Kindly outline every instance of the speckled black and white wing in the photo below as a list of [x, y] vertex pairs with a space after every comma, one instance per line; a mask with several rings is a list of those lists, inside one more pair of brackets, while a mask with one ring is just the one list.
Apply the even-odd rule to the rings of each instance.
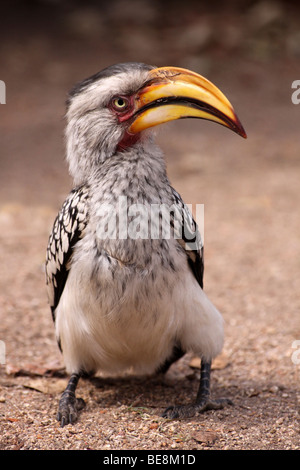
[[174, 233], [179, 243], [186, 253], [189, 265], [195, 277], [201, 288], [203, 288], [204, 260], [204, 249], [200, 233], [197, 225], [187, 205], [183, 201], [181, 197], [173, 187], [172, 189], [174, 200], [174, 204], [177, 209], [174, 215], [172, 226], [173, 224]]
[[52, 313], [53, 319], [55, 322], [55, 311], [66, 283], [70, 267], [70, 263], [74, 248], [79, 239], [83, 236], [88, 220], [88, 188], [84, 185], [70, 192], [54, 222], [48, 243], [45, 268], [46, 270], [46, 279], [48, 298]]

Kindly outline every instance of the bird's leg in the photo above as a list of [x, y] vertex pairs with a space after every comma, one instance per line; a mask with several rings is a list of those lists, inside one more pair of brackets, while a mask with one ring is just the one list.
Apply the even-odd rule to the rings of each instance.
[[57, 420], [61, 422], [61, 427], [63, 427], [67, 424], [71, 424], [75, 422], [78, 416], [78, 411], [82, 409], [85, 405], [84, 400], [80, 398], [76, 398], [75, 392], [80, 376], [79, 374], [73, 373], [70, 378], [67, 386], [60, 399], [59, 403], [59, 407], [57, 415]]
[[185, 353], [181, 348], [180, 346], [176, 346], [173, 348], [172, 355], [157, 369], [157, 373], [160, 374], [160, 373], [165, 374], [173, 363], [180, 359]]
[[224, 408], [227, 405], [233, 405], [232, 401], [228, 399], [224, 398], [213, 400], [210, 397], [210, 385], [211, 363], [210, 361], [201, 361], [201, 369], [199, 389], [197, 395], [196, 400], [194, 404], [168, 407], [164, 412], [162, 416], [166, 418], [174, 419], [177, 418], [185, 418], [192, 417], [201, 413], [208, 410]]

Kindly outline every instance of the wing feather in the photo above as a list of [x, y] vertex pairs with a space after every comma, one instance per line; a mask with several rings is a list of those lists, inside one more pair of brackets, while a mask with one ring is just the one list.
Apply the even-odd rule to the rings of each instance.
[[66, 283], [68, 275], [70, 263], [74, 248], [79, 239], [82, 238], [84, 231], [88, 221], [88, 188], [84, 185], [70, 192], [54, 222], [51, 234], [50, 234], [47, 248], [45, 270], [46, 268], [46, 279], [48, 298], [52, 313], [53, 321], [55, 321], [55, 311], [58, 304]]
[[204, 249], [199, 230], [197, 225], [187, 205], [183, 201], [181, 197], [176, 190], [172, 188], [174, 200], [175, 201], [176, 213], [173, 218], [173, 224], [174, 232], [179, 244], [185, 251], [189, 265], [195, 277], [201, 288], [203, 288], [204, 260]]

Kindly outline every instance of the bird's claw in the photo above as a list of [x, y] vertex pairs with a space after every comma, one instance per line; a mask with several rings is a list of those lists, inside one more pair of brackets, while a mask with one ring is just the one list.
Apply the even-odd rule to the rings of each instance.
[[198, 403], [186, 405], [172, 406], [169, 407], [163, 412], [162, 417], [170, 419], [174, 419], [189, 418], [196, 416], [206, 411], [211, 410], [221, 409], [228, 405], [233, 405], [233, 402], [229, 399], [225, 398], [221, 398], [216, 400], [206, 399], [202, 400]]
[[84, 400], [81, 398], [76, 398], [75, 394], [66, 390], [62, 395], [59, 403], [59, 407], [57, 415], [57, 419], [60, 423], [62, 428], [63, 427], [68, 424], [73, 424], [77, 420], [78, 416], [78, 411], [84, 408], [85, 404]]

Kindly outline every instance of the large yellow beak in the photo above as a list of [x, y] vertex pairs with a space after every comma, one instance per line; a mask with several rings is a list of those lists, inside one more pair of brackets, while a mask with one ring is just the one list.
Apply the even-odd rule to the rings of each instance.
[[194, 72], [185, 69], [174, 67], [162, 67], [150, 70], [150, 79], [147, 85], [140, 90], [136, 97], [134, 118], [128, 130], [131, 134], [136, 134], [146, 129], [162, 123], [178, 119], [191, 117], [209, 120], [219, 123], [229, 128], [246, 139], [246, 133], [231, 104], [222, 92], [208, 80]]

